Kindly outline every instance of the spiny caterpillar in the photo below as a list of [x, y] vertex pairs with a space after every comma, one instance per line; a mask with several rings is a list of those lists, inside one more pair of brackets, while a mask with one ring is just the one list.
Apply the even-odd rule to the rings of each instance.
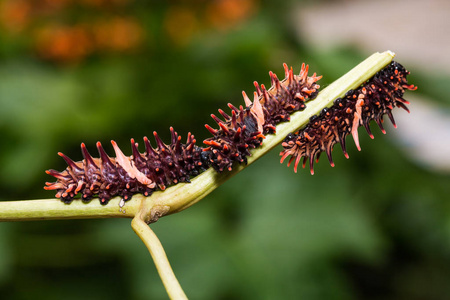
[[264, 138], [264, 134], [276, 132], [275, 126], [279, 123], [290, 119], [290, 114], [305, 108], [305, 100], [314, 99], [320, 86], [316, 83], [322, 76], [318, 76], [314, 73], [311, 77], [307, 77], [308, 71], [308, 67], [303, 64], [299, 75], [294, 75], [292, 68], [290, 69], [284, 63], [285, 75], [285, 79], [281, 82], [274, 73], [269, 72], [272, 84], [271, 88], [267, 90], [264, 85], [260, 86], [257, 82], [253, 82], [256, 88], [253, 104], [244, 91], [243, 95], [246, 106], [245, 110], [241, 105], [239, 109], [228, 103], [231, 110], [231, 117], [219, 109], [219, 113], [224, 117], [225, 121], [221, 120], [213, 114], [212, 117], [220, 127], [216, 130], [207, 125], [204, 126], [214, 135], [203, 142], [208, 146], [204, 151], [211, 151], [211, 156], [210, 163], [219, 173], [226, 169], [231, 170], [233, 162], [246, 163], [246, 157], [250, 155], [249, 149], [255, 148], [261, 145]]
[[110, 198], [119, 195], [127, 202], [136, 192], [148, 196], [155, 190], [163, 190], [168, 186], [182, 182], [189, 182], [190, 176], [195, 176], [207, 168], [207, 160], [200, 147], [196, 146], [194, 136], [189, 133], [186, 144], [181, 144], [181, 138], [171, 126], [171, 145], [165, 145], [156, 132], [153, 133], [157, 144], [157, 148], [153, 148], [148, 138], [144, 137], [145, 150], [144, 154], [139, 152], [137, 143], [131, 138], [132, 155], [128, 157], [124, 155], [115, 141], [111, 141], [116, 154], [116, 158], [111, 158], [107, 155], [100, 142], [96, 142], [100, 158], [93, 158], [89, 153], [84, 143], [80, 144], [84, 160], [75, 162], [61, 152], [57, 153], [67, 162], [68, 166], [64, 171], [47, 170], [46, 173], [57, 178], [55, 183], [46, 183], [45, 189], [57, 191], [56, 197], [69, 204], [77, 194], [81, 194], [81, 199], [87, 201], [94, 197], [98, 196], [102, 204], [106, 204]]
[[311, 117], [310, 122], [302, 129], [294, 134], [289, 134], [282, 144], [284, 149], [281, 153], [281, 163], [290, 155], [288, 166], [294, 161], [294, 171], [297, 172], [297, 168], [301, 158], [303, 157], [302, 167], [304, 168], [308, 159], [311, 174], [314, 174], [313, 164], [318, 161], [321, 152], [326, 152], [330, 165], [335, 166], [331, 154], [334, 145], [339, 142], [346, 158], [349, 158], [346, 148], [345, 137], [351, 133], [358, 150], [360, 150], [358, 134], [358, 128], [363, 125], [370, 137], [374, 138], [369, 126], [370, 120], [375, 120], [382, 132], [386, 133], [383, 127], [383, 117], [386, 113], [395, 127], [396, 125], [391, 111], [396, 106], [409, 111], [406, 105], [410, 103], [403, 98], [405, 89], [412, 90], [418, 89], [413, 85], [408, 85], [406, 77], [409, 73], [403, 66], [396, 62], [392, 62], [357, 89], [348, 91], [343, 98], [336, 99], [332, 107], [323, 109], [320, 115]]
[[80, 193], [82, 201], [88, 201], [97, 196], [102, 204], [107, 204], [112, 197], [119, 196], [126, 201], [131, 199], [132, 195], [138, 193], [148, 196], [155, 190], [163, 190], [168, 186], [183, 182], [189, 182], [190, 178], [197, 175], [211, 166], [219, 172], [232, 169], [233, 162], [246, 163], [249, 150], [261, 145], [266, 134], [276, 132], [276, 124], [290, 119], [290, 114], [305, 108], [305, 101], [314, 99], [320, 86], [316, 82], [322, 77], [315, 74], [308, 78], [308, 67], [303, 64], [299, 75], [294, 75], [293, 69], [284, 64], [285, 78], [281, 82], [274, 73], [270, 72], [271, 87], [268, 89], [254, 81], [255, 89], [253, 103], [243, 91], [245, 106], [237, 108], [230, 103], [231, 116], [219, 109], [219, 113], [223, 116], [224, 121], [213, 115], [211, 116], [219, 126], [218, 130], [205, 125], [214, 137], [204, 140], [205, 148], [197, 146], [194, 136], [189, 133], [185, 144], [181, 144], [181, 137], [171, 128], [171, 144], [166, 145], [154, 131], [157, 147], [153, 148], [148, 139], [144, 136], [145, 152], [140, 154], [136, 141], [131, 140], [132, 156], [126, 157], [116, 143], [112, 141], [116, 157], [112, 158], [107, 155], [100, 142], [96, 142], [100, 158], [92, 158], [85, 145], [81, 144], [84, 160], [75, 162], [62, 153], [58, 153], [69, 165], [64, 171], [47, 170], [46, 173], [57, 178], [56, 182], [47, 182], [44, 188], [48, 190], [56, 190], [56, 197], [69, 204]]

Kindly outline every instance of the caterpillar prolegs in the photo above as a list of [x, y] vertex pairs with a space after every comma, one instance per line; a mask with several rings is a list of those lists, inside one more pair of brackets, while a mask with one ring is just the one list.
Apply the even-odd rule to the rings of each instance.
[[148, 197], [154, 190], [163, 190], [168, 186], [182, 182], [186, 182], [211, 166], [217, 171], [231, 170], [234, 162], [246, 163], [249, 150], [261, 145], [267, 133], [276, 133], [276, 124], [289, 120], [291, 113], [305, 109], [305, 102], [314, 98], [320, 86], [316, 82], [322, 77], [315, 74], [308, 76], [308, 66], [303, 63], [299, 75], [293, 74], [293, 69], [284, 64], [285, 78], [281, 81], [274, 73], [270, 72], [271, 86], [268, 90], [263, 84], [254, 83], [256, 89], [252, 102], [243, 91], [245, 106], [236, 107], [228, 103], [232, 113], [228, 114], [219, 108], [223, 120], [211, 115], [220, 128], [215, 129], [208, 125], [204, 125], [213, 136], [204, 141], [205, 147], [197, 146], [194, 136], [189, 133], [185, 144], [181, 143], [181, 137], [171, 128], [171, 143], [166, 145], [154, 131], [157, 148], [153, 147], [148, 139], [144, 138], [145, 149], [143, 153], [139, 152], [137, 143], [131, 139], [132, 156], [125, 156], [116, 143], [112, 141], [116, 157], [109, 157], [99, 141], [97, 147], [100, 158], [92, 158], [85, 145], [81, 144], [83, 160], [75, 162], [62, 153], [58, 153], [69, 165], [64, 171], [46, 170], [47, 174], [56, 177], [57, 182], [47, 182], [44, 188], [48, 190], [56, 190], [56, 197], [68, 204], [79, 194], [82, 200], [87, 201], [97, 196], [102, 204], [107, 204], [112, 197], [119, 196], [126, 201], [138, 192]]

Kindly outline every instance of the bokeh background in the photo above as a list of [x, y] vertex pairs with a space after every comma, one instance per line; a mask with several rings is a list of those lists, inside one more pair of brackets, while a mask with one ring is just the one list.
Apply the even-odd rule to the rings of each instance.
[[[94, 142], [114, 139], [126, 150], [130, 137], [140, 139], [156, 130], [167, 141], [171, 125], [184, 137], [191, 130], [200, 142], [209, 135], [203, 124], [212, 122], [208, 116], [229, 103], [241, 104], [241, 90], [252, 93], [254, 80], [269, 85], [268, 70], [283, 75], [282, 63], [286, 62], [298, 72], [303, 61], [309, 63], [312, 70], [325, 76], [320, 82], [325, 87], [373, 52], [391, 50], [397, 53], [396, 59], [411, 71], [408, 81], [420, 87], [416, 92], [407, 92], [405, 97], [411, 101], [411, 114], [396, 110], [398, 129], [388, 128], [386, 137], [374, 126], [375, 141], [361, 133], [362, 153], [349, 142], [350, 159], [346, 160], [337, 147], [334, 153], [336, 168], [331, 168], [324, 158], [317, 166], [314, 177], [305, 169], [297, 174], [279, 163], [279, 147], [236, 176], [193, 207], [181, 213], [163, 218], [152, 226], [162, 241], [175, 272], [186, 292], [193, 299], [450, 299], [450, 121], [448, 88], [450, 84], [450, 41], [448, 37], [450, 9], [449, 1], [346, 1], [194, 0], [150, 1], [116, 0], [0, 0], [0, 200], [51, 198], [55, 194], [43, 190], [44, 181], [52, 180], [43, 171], [49, 168], [64, 169], [64, 161], [55, 154], [60, 150], [75, 159], [82, 159], [79, 144], [84, 141], [91, 153], [96, 153]], [[130, 221], [118, 219], [0, 223], [0, 299], [166, 299], [166, 294], [146, 248], [131, 230]]]

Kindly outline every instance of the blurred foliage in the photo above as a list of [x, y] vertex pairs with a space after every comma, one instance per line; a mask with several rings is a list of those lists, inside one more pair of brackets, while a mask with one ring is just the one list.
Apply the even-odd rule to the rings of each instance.
[[[105, 144], [112, 138], [125, 148], [131, 136], [138, 139], [156, 130], [167, 140], [171, 125], [184, 137], [191, 130], [200, 142], [208, 136], [203, 124], [210, 123], [209, 115], [230, 102], [240, 104], [240, 90], [253, 91], [253, 80], [268, 84], [268, 70], [282, 75], [282, 61], [292, 65], [297, 72], [302, 61], [308, 62], [312, 70], [324, 75], [320, 85], [325, 86], [343, 74], [368, 55], [349, 48], [337, 49], [331, 52], [316, 51], [295, 38], [287, 13], [291, 2], [244, 0], [188, 1], [76, 0], [5, 0], [0, 2], [0, 196], [2, 200], [48, 198], [54, 196], [41, 188], [50, 179], [43, 171], [48, 168], [64, 169], [64, 162], [55, 153], [60, 150], [75, 159], [82, 159], [78, 144], [85, 142], [93, 154], [97, 139]], [[330, 168], [324, 159], [318, 165], [314, 177], [302, 170], [297, 174], [279, 163], [277, 149], [245, 170], [188, 211], [164, 218], [152, 226], [162, 241], [175, 272], [187, 294], [194, 299], [443, 299], [450, 294], [450, 230], [449, 177], [422, 169], [407, 159], [390, 139], [373, 128], [376, 140], [361, 136], [362, 153], [349, 149], [351, 160], [345, 160], [337, 148], [335, 155], [336, 168]], [[130, 228], [130, 220], [78, 220], [0, 224], [0, 293], [2, 299], [164, 299], [166, 295], [148, 252]], [[445, 99], [445, 82], [438, 83], [415, 69], [410, 80], [431, 97]]]

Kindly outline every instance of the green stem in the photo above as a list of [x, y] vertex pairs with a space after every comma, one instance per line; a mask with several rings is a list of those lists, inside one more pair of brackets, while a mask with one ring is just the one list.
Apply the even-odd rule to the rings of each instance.
[[23, 221], [42, 220], [65, 219], [111, 218], [121, 218], [119, 217], [131, 218], [135, 216], [140, 207], [143, 197], [142, 195], [136, 195], [133, 199], [127, 202], [123, 208], [119, 207], [120, 197], [116, 197], [110, 201], [109, 205], [101, 205], [97, 199], [93, 199], [90, 203], [85, 203], [76, 199], [70, 204], [64, 204], [61, 200], [57, 199], [27, 200], [17, 201], [0, 201], [0, 221]]
[[215, 172], [211, 168], [202, 174], [194, 178], [190, 184], [179, 184], [163, 192], [159, 191], [154, 193], [152, 202], [156, 205], [164, 205], [170, 207], [168, 214], [175, 213], [185, 209], [196, 203], [227, 180], [254, 162], [277, 145], [282, 142], [286, 135], [299, 129], [306, 125], [309, 121], [310, 117], [320, 113], [323, 108], [331, 106], [334, 100], [344, 95], [348, 90], [356, 88], [376, 74], [380, 70], [392, 61], [395, 54], [390, 51], [380, 53], [375, 53], [355, 67], [343, 76], [321, 91], [315, 99], [307, 103], [306, 110], [292, 114], [290, 122], [278, 124], [276, 129], [277, 133], [274, 135], [267, 135], [261, 147], [253, 150], [252, 155], [248, 159], [247, 165], [238, 165], [234, 166], [232, 171], [219, 173]]
[[156, 235], [146, 223], [141, 218], [138, 214], [131, 222], [132, 227], [135, 232], [145, 244], [152, 257], [158, 272], [168, 294], [171, 299], [188, 299], [181, 287], [171, 267], [162, 245]]
[[[316, 99], [307, 103], [306, 109], [291, 116], [291, 121], [277, 125], [277, 134], [267, 136], [261, 147], [253, 151], [247, 165], [236, 165], [231, 172], [225, 171], [219, 174], [211, 168], [193, 179], [191, 183], [181, 183], [162, 191], [158, 191], [148, 198], [136, 194], [121, 210], [118, 205], [120, 201], [119, 197], [114, 198], [107, 206], [101, 206], [95, 198], [90, 203], [85, 204], [80, 201], [74, 201], [71, 205], [66, 205], [55, 199], [0, 202], [0, 221], [38, 220], [53, 219], [94, 218], [121, 217], [134, 217], [138, 211], [144, 209], [150, 214], [145, 217], [146, 222], [154, 222], [161, 216], [178, 212], [187, 208], [199, 201], [227, 180], [258, 159], [281, 142], [288, 133], [296, 131], [307, 124], [310, 117], [319, 113], [325, 107], [330, 106], [335, 99], [342, 96], [349, 90], [359, 86], [392, 61], [394, 53], [388, 51], [381, 53], [375, 53], [319, 93]], [[126, 213], [121, 212], [124, 208]]]

